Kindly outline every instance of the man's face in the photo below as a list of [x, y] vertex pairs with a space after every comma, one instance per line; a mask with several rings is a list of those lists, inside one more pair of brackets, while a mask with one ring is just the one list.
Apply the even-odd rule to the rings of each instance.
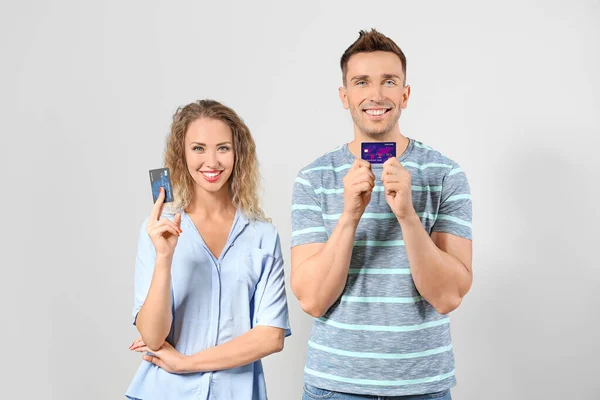
[[366, 53], [358, 53], [351, 56], [347, 64], [346, 85], [338, 90], [345, 109], [350, 109], [355, 126], [361, 133], [374, 139], [380, 138], [392, 130], [397, 125], [402, 109], [406, 108], [410, 91], [410, 86], [404, 86], [404, 75], [400, 58], [394, 53], [378, 51]]

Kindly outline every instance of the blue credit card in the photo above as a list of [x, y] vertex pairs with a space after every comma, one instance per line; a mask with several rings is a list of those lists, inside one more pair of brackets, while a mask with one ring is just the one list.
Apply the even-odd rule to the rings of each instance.
[[173, 191], [171, 179], [170, 172], [168, 168], [158, 168], [160, 169], [149, 170], [153, 200], [155, 204], [160, 193], [160, 187], [164, 188], [166, 197], [164, 201], [165, 203], [174, 201]]
[[361, 159], [368, 161], [368, 162], [378, 164], [383, 163], [392, 157], [396, 157], [396, 142], [362, 142], [361, 147]]

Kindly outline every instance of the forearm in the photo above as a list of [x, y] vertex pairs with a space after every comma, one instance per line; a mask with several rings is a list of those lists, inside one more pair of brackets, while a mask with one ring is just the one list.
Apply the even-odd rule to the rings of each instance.
[[171, 258], [164, 258], [158, 257], [156, 262], [154, 273], [148, 294], [138, 314], [136, 322], [136, 326], [148, 348], [156, 350], [161, 347], [170, 331], [172, 320], [171, 277]]
[[347, 218], [342, 215], [323, 249], [298, 265], [295, 273], [293, 290], [304, 311], [315, 317], [321, 317], [339, 297], [342, 293], [346, 283], [358, 221]]
[[446, 314], [457, 308], [470, 287], [471, 283], [471, 274], [464, 264], [457, 258], [439, 249], [424, 228], [418, 216], [415, 214], [399, 220], [413, 280], [420, 294], [441, 314]]
[[234, 368], [246, 365], [261, 359], [273, 353], [280, 352], [283, 348], [285, 330], [277, 328], [265, 326], [259, 326], [252, 329], [246, 333], [224, 344], [209, 348], [193, 355], [188, 357], [186, 370], [189, 372], [202, 372], [215, 371]]

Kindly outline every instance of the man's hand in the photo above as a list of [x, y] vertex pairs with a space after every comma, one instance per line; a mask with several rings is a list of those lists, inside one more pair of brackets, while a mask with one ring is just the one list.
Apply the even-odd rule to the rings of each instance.
[[343, 214], [350, 219], [356, 221], [360, 220], [363, 213], [371, 198], [371, 194], [374, 186], [375, 177], [371, 169], [371, 165], [366, 161], [360, 159], [356, 159], [349, 171], [343, 180], [344, 188], [344, 203]]
[[412, 199], [411, 175], [401, 164], [397, 158], [393, 157], [385, 162], [383, 166], [382, 179], [384, 186], [386, 200], [392, 211], [399, 220], [409, 217], [415, 216], [416, 213], [413, 206]]

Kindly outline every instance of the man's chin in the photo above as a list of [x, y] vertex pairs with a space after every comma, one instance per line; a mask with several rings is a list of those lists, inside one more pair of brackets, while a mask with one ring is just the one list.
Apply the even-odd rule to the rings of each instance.
[[386, 136], [387, 135], [391, 132], [391, 127], [387, 127], [383, 128], [375, 129], [373, 128], [361, 129], [365, 134], [367, 136], [373, 139], [379, 139]]

